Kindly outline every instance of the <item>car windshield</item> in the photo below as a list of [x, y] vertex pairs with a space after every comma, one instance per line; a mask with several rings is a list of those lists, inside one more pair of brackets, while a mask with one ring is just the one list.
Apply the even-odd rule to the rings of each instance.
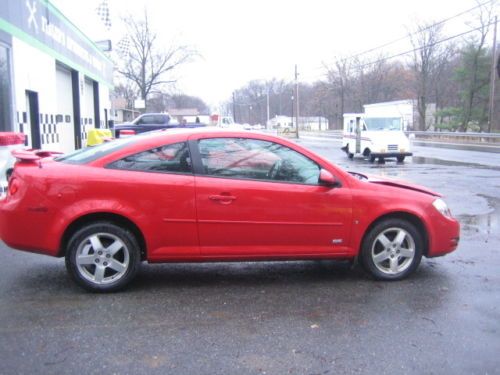
[[84, 164], [98, 159], [99, 158], [121, 149], [144, 138], [154, 136], [162, 131], [155, 131], [129, 137], [116, 139], [112, 141], [103, 143], [102, 144], [77, 150], [77, 151], [63, 155], [54, 159], [55, 161], [73, 164]]
[[363, 118], [368, 130], [377, 131], [389, 130], [390, 131], [397, 131], [401, 130], [401, 118], [393, 117], [389, 117], [385, 118]]

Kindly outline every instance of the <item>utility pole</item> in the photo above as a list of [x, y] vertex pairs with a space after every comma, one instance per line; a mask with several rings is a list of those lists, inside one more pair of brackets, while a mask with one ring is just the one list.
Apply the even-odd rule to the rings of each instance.
[[266, 128], [267, 130], [270, 117], [270, 113], [269, 96], [269, 87], [267, 87], [267, 93], [266, 104], [267, 112], [265, 128]]
[[295, 64], [295, 85], [296, 85], [295, 89], [295, 93], [296, 101], [295, 99], [296, 107], [296, 127], [297, 125], [296, 132], [297, 138], [299, 138], [299, 94], [298, 75], [297, 64]]
[[235, 94], [233, 90], [232, 97], [233, 101], [232, 102], [233, 118], [234, 123], [237, 123], [236, 118], [236, 111], [235, 107], [236, 109], [235, 100]]
[[489, 105], [488, 132], [491, 133], [493, 124], [493, 117], [495, 113], [495, 88], [496, 74], [495, 70], [496, 56], [496, 49], [497, 43], [496, 39], [497, 33], [497, 16], [495, 16], [494, 29], [493, 36], [492, 59], [491, 71], [490, 78], [490, 98]]

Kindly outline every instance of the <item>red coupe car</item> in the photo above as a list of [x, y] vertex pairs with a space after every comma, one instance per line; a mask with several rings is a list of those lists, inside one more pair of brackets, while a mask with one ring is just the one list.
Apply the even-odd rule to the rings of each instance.
[[271, 135], [213, 129], [176, 129], [142, 134], [59, 156], [33, 151], [13, 151], [18, 160], [9, 181], [8, 194], [0, 203], [0, 237], [9, 247], [65, 258], [68, 271], [78, 284], [91, 291], [116, 291], [130, 282], [136, 274], [141, 261], [156, 262], [188, 262], [266, 260], [327, 259], [358, 260], [376, 279], [399, 280], [414, 272], [423, 257], [441, 256], [456, 249], [459, 239], [459, 224], [453, 217], [440, 195], [420, 186], [392, 180], [374, 179], [361, 174], [347, 172], [295, 143]]

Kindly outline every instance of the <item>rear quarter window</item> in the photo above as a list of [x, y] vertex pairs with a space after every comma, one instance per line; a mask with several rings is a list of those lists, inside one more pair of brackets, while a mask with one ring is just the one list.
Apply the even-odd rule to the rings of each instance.
[[149, 172], [172, 173], [186, 173], [191, 174], [192, 170], [190, 154], [186, 142], [180, 142], [150, 149], [136, 154], [130, 155], [107, 165], [106, 168], [123, 170]]
[[157, 136], [158, 132], [155, 131], [124, 138], [120, 138], [95, 146], [83, 148], [56, 158], [53, 160], [60, 162], [71, 164], [85, 164], [97, 160], [102, 157], [106, 156], [123, 149], [142, 140], [143, 139]]

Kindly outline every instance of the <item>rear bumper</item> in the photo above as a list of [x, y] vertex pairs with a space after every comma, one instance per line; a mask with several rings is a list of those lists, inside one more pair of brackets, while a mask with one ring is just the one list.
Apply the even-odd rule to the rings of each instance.
[[0, 238], [5, 244], [14, 249], [53, 256], [57, 256], [58, 250], [58, 243], [56, 238], [53, 234], [49, 232], [47, 222], [48, 224], [51, 220], [46, 210], [25, 209], [21, 209], [16, 202], [9, 201], [8, 197], [0, 200]]

